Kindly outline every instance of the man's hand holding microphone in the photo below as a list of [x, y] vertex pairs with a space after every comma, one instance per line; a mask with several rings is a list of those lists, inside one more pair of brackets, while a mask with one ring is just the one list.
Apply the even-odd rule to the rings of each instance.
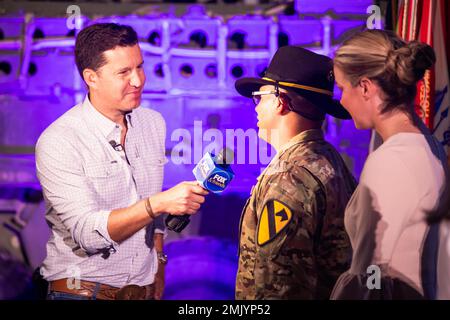
[[131, 206], [126, 208], [112, 210], [109, 216], [107, 227], [110, 237], [117, 242], [123, 241], [155, 219], [162, 214], [169, 214], [166, 218], [165, 223], [168, 229], [177, 232], [181, 232], [189, 223], [190, 215], [197, 213], [201, 206], [205, 201], [205, 196], [212, 192], [217, 194], [223, 191], [234, 177], [230, 164], [234, 156], [233, 152], [225, 147], [217, 156], [207, 153], [196, 166], [193, 171], [197, 181], [188, 181], [182, 182], [166, 191], [160, 192], [142, 200]]
[[151, 204], [151, 208], [155, 216], [157, 216], [163, 213], [167, 213], [173, 215], [183, 215], [187, 214], [191, 215], [197, 212], [205, 201], [205, 197], [209, 192], [205, 189], [201, 187], [197, 181], [185, 181], [167, 190], [149, 197], [149, 201]]

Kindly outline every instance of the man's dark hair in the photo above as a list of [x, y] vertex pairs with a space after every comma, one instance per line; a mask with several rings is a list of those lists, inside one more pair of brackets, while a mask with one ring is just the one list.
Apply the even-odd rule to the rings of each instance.
[[112, 23], [98, 23], [85, 28], [78, 34], [75, 45], [75, 59], [78, 70], [83, 79], [83, 70], [87, 68], [91, 69], [95, 71], [99, 68], [106, 64], [106, 60], [104, 56], [103, 52], [113, 49], [117, 46], [125, 47], [130, 46], [135, 46], [138, 42], [138, 38], [134, 29], [129, 26]]

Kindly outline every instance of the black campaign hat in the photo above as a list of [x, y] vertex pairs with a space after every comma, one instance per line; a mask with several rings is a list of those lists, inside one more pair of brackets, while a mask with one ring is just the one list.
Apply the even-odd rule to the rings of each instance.
[[329, 57], [317, 54], [313, 52], [303, 48], [295, 46], [285, 46], [278, 49], [270, 63], [263, 78], [251, 78], [253, 77], [242, 78], [236, 81], [235, 86], [238, 93], [246, 97], [251, 97], [253, 91], [258, 91], [261, 86], [266, 85], [276, 85], [289, 91], [294, 91], [312, 103], [318, 108], [324, 112], [341, 119], [351, 119], [350, 115], [337, 100], [333, 99], [333, 93], [334, 81], [332, 61]]

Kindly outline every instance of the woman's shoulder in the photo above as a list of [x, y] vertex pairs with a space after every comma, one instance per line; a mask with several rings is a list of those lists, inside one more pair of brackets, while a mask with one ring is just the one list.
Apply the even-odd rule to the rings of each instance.
[[414, 176], [414, 172], [411, 172], [411, 167], [407, 165], [408, 157], [401, 149], [393, 147], [380, 148], [370, 154], [365, 163], [360, 179], [360, 184], [364, 185], [376, 192], [383, 192], [393, 188], [400, 188], [404, 189], [404, 186], [409, 186], [410, 192], [414, 193], [418, 190], [415, 190], [416, 180]]
[[439, 154], [435, 150], [433, 142], [425, 136], [421, 134], [407, 133], [402, 133], [390, 138], [382, 145], [368, 156], [364, 169], [370, 171], [374, 171], [380, 174], [393, 174], [396, 176], [403, 174], [414, 176], [421, 176], [422, 180], [428, 176], [438, 176], [443, 174], [442, 165], [439, 158]]
[[364, 171], [366, 171], [387, 172], [391, 171], [394, 167], [398, 167], [398, 169], [404, 168], [403, 163], [404, 159], [404, 153], [401, 148], [394, 146], [382, 146], [368, 155], [364, 167]]
[[408, 133], [400, 133], [391, 137], [378, 148], [369, 155], [365, 164], [370, 167], [374, 167], [381, 170], [389, 166], [397, 164], [405, 168], [404, 164], [423, 161], [427, 161], [427, 142], [425, 138], [422, 134]]

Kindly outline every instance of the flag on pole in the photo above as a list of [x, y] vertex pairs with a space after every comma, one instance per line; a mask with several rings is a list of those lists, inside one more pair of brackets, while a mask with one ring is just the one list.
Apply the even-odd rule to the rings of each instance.
[[449, 155], [450, 137], [450, 119], [449, 114], [450, 102], [448, 62], [446, 48], [448, 48], [448, 39], [447, 28], [448, 24], [444, 16], [449, 4], [442, 0], [404, 0], [400, 2], [397, 26], [397, 32], [405, 41], [417, 40], [432, 46], [436, 54], [436, 63], [432, 69], [426, 71], [423, 79], [417, 84], [417, 95], [415, 101], [415, 111], [435, 136], [442, 144]]

